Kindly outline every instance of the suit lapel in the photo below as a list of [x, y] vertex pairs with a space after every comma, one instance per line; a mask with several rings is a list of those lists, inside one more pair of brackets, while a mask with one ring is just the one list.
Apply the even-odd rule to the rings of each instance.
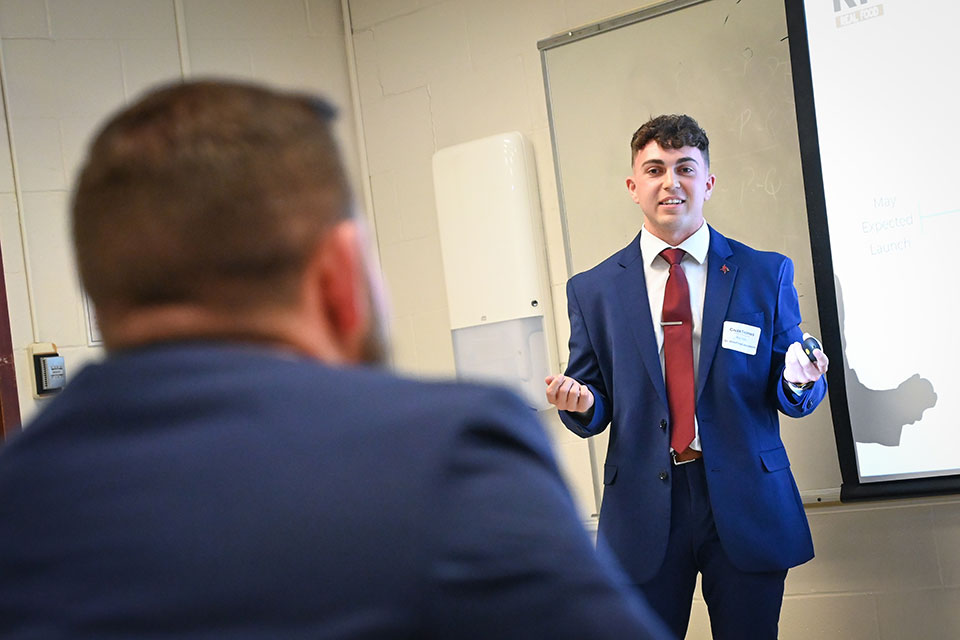
[[614, 285], [618, 295], [629, 330], [633, 336], [641, 358], [651, 382], [665, 406], [668, 402], [660, 363], [659, 352], [650, 312], [644, 272], [644, 263], [640, 252], [639, 235], [632, 243], [621, 252], [619, 263], [623, 269], [615, 279]]
[[739, 267], [730, 260], [732, 252], [726, 238], [711, 227], [707, 268], [708, 268], [702, 320], [701, 341], [698, 374], [698, 385], [696, 397], [699, 399], [721, 340], [722, 327], [730, 302], [733, 288]]

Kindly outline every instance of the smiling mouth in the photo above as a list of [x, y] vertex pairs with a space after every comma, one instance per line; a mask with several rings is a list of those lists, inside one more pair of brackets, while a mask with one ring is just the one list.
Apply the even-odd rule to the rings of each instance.
[[658, 203], [661, 205], [677, 205], [684, 204], [685, 200], [677, 198], [669, 198], [663, 200]]

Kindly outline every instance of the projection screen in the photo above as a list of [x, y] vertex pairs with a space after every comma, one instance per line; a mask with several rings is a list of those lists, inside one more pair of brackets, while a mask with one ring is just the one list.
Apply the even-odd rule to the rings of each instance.
[[821, 324], [826, 353], [831, 354], [830, 393], [843, 481], [841, 500], [960, 491], [960, 344], [955, 276], [960, 258], [960, 90], [952, 76], [960, 55], [954, 20], [960, 13], [955, 0], [785, 0], [803, 170]]

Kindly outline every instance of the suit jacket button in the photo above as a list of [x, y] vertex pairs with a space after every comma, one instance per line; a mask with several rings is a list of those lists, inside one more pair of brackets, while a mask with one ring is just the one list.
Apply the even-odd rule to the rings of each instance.
[[668, 479], [668, 475], [666, 471], [660, 471], [659, 476], [660, 480], [665, 481]]
[[660, 425], [659, 425], [662, 430], [666, 430], [666, 429], [668, 425], [667, 421], [664, 419], [663, 418], [660, 422]]

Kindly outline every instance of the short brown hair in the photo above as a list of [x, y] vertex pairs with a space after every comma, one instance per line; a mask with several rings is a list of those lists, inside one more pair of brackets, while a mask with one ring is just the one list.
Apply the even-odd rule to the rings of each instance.
[[640, 150], [650, 142], [655, 140], [663, 149], [676, 149], [688, 146], [698, 148], [702, 153], [705, 162], [709, 167], [709, 141], [706, 133], [693, 118], [687, 115], [660, 115], [643, 124], [633, 135], [631, 141], [631, 167]]
[[175, 303], [191, 303], [227, 311], [293, 303], [309, 256], [323, 234], [338, 222], [351, 217], [350, 193], [329, 126], [335, 111], [322, 100], [303, 94], [278, 92], [254, 85], [209, 81], [170, 85], [152, 92], [108, 121], [92, 143], [73, 198], [73, 234], [80, 277], [96, 308], [118, 310]]

